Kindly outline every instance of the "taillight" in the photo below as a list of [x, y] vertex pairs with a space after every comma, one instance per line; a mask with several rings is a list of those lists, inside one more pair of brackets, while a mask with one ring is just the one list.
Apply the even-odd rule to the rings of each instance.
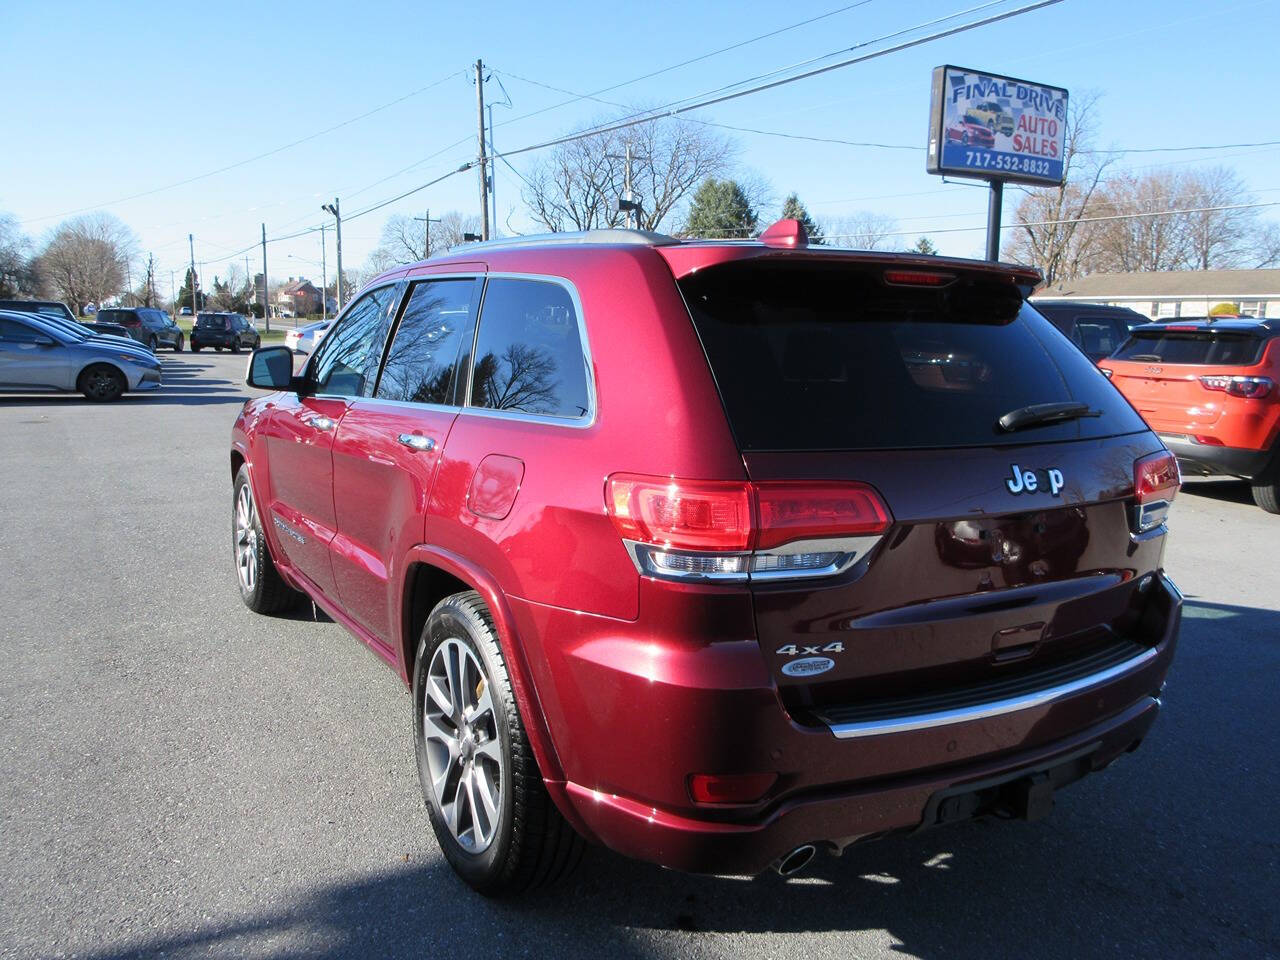
[[716, 482], [617, 474], [606, 482], [606, 509], [642, 573], [663, 578], [685, 580], [724, 580], [771, 579], [829, 575], [846, 569], [869, 552], [892, 521], [889, 510], [874, 489], [862, 483]]
[[1212, 375], [1199, 377], [1204, 389], [1225, 392], [1229, 395], [1253, 399], [1259, 399], [1268, 396], [1274, 387], [1274, 381], [1267, 377], [1229, 376]]
[[688, 777], [689, 793], [696, 803], [718, 803], [727, 804], [756, 802], [763, 798], [779, 779], [776, 772], [762, 773], [718, 775], [704, 774], [693, 774]]
[[1154, 529], [1164, 522], [1181, 482], [1180, 472], [1175, 456], [1166, 450], [1140, 458], [1134, 463], [1135, 532], [1141, 533]]
[[918, 270], [886, 270], [883, 276], [886, 283], [895, 285], [912, 286], [938, 287], [948, 285], [956, 279], [955, 274]]

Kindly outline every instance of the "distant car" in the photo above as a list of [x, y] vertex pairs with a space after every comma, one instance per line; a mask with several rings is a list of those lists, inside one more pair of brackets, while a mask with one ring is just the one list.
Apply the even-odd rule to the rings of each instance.
[[90, 321], [86, 322], [82, 321], [80, 325], [96, 333], [115, 336], [132, 340], [130, 336], [127, 328], [117, 323], [107, 322]]
[[995, 101], [984, 101], [969, 107], [966, 111], [965, 120], [984, 126], [993, 133], [997, 131], [1007, 136], [1012, 135], [1014, 128], [1014, 121], [1011, 113]]
[[958, 141], [963, 144], [989, 148], [994, 147], [994, 135], [991, 129], [981, 124], [972, 122], [966, 119], [955, 126], [949, 127], [946, 132], [947, 140], [952, 141]]
[[1250, 483], [1255, 502], [1269, 513], [1280, 513], [1280, 320], [1200, 318], [1145, 324], [1134, 329], [1129, 339], [1100, 367], [1177, 458], [1184, 476], [1234, 476]]
[[171, 347], [176, 352], [182, 352], [185, 335], [168, 313], [157, 308], [137, 307], [100, 309], [97, 315], [97, 322], [118, 324], [127, 328], [131, 337], [141, 343], [146, 344], [153, 352], [161, 346]]
[[1149, 318], [1129, 308], [1065, 301], [1031, 299], [1030, 304], [1066, 335], [1095, 363], [1109, 357], [1128, 337], [1131, 329], [1149, 322]]
[[154, 355], [139, 346], [118, 345], [101, 338], [76, 333], [27, 313], [0, 310], [0, 392], [79, 391], [90, 401], [105, 402], [116, 400], [127, 391], [157, 390], [161, 385], [161, 365]]
[[76, 318], [70, 309], [62, 302], [52, 301], [17, 299], [0, 300], [0, 310], [12, 310], [22, 312], [33, 313], [43, 316], [51, 316], [75, 322]]
[[296, 353], [311, 353], [332, 323], [332, 319], [308, 324], [295, 330], [288, 331], [285, 336], [285, 345], [292, 351]]
[[236, 313], [217, 312], [199, 313], [191, 332], [191, 348], [194, 353], [205, 347], [211, 347], [218, 351], [227, 349], [236, 354], [242, 349], [257, 349], [260, 344], [260, 337], [256, 329], [244, 315]]
[[185, 307], [185, 306], [180, 309], [180, 316], [192, 316], [192, 311], [190, 307]]

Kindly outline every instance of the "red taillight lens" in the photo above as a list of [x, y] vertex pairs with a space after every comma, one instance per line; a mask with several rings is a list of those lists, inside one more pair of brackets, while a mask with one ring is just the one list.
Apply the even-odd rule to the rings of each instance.
[[887, 270], [884, 274], [884, 279], [886, 283], [897, 285], [936, 287], [944, 286], [952, 282], [956, 279], [954, 274], [925, 271], [903, 270]]
[[1200, 376], [1200, 381], [1205, 389], [1224, 392], [1234, 396], [1253, 399], [1259, 399], [1268, 396], [1274, 387], [1274, 381], [1267, 377], [1223, 376]]
[[1159, 500], [1172, 500], [1177, 491], [1181, 480], [1176, 458], [1167, 450], [1138, 459], [1134, 465], [1134, 475], [1135, 497], [1139, 504]]
[[1225, 444], [1223, 440], [1215, 436], [1209, 435], [1194, 435], [1193, 438], [1195, 442], [1203, 445], [1224, 446]]
[[623, 538], [677, 549], [746, 551], [751, 548], [752, 508], [749, 485], [744, 483], [676, 480], [621, 474], [608, 478], [606, 492], [607, 508]]
[[842, 536], [864, 536], [882, 533], [889, 525], [888, 509], [875, 491], [865, 484], [809, 484], [765, 483], [756, 486], [759, 522], [756, 548], [764, 550], [794, 541], [830, 538]]
[[849, 482], [718, 482], [617, 474], [606, 480], [606, 509], [643, 573], [675, 579], [745, 580], [749, 577], [821, 576], [842, 570], [865, 555], [892, 522], [891, 512], [875, 490], [866, 484]]
[[778, 773], [764, 773], [723, 775], [693, 774], [688, 779], [690, 795], [696, 803], [751, 803], [762, 799], [778, 780]]

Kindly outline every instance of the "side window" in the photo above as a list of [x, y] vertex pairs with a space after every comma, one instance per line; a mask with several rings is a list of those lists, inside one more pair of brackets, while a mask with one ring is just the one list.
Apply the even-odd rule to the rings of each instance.
[[395, 295], [396, 286], [385, 286], [369, 292], [351, 306], [329, 335], [325, 337], [314, 361], [312, 372], [318, 392], [347, 396], [366, 396], [371, 391], [382, 351], [384, 320]]
[[35, 343], [41, 334], [21, 323], [0, 317], [0, 341], [23, 343]]
[[375, 394], [380, 399], [445, 405], [454, 404], [460, 346], [464, 340], [470, 342], [475, 296], [480, 283], [471, 279], [449, 279], [418, 283], [413, 288], [396, 330]]
[[487, 283], [476, 345], [471, 403], [477, 407], [572, 419], [585, 416], [589, 409], [588, 373], [574, 305], [568, 291], [558, 283], [523, 279], [497, 278]]

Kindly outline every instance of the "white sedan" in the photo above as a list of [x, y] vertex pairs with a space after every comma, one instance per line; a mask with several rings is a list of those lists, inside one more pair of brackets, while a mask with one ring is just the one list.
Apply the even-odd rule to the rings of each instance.
[[320, 340], [331, 325], [332, 320], [314, 322], [293, 330], [288, 331], [285, 336], [285, 344], [292, 352], [308, 354], [313, 351]]

